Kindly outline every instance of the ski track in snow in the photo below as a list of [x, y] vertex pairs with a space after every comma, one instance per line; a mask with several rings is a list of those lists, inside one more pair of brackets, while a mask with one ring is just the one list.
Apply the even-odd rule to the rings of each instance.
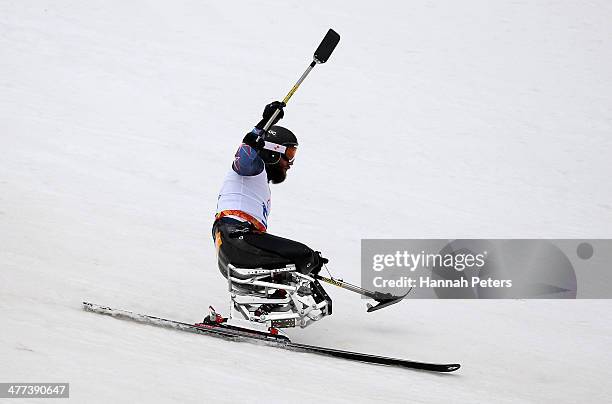
[[334, 301], [335, 314], [308, 329], [288, 331], [293, 341], [431, 362], [459, 362], [464, 366], [455, 374], [443, 375], [366, 365], [243, 343], [234, 343], [94, 315], [80, 310], [82, 300], [188, 322], [199, 321], [210, 304], [226, 312], [226, 286], [216, 267], [210, 228], [217, 192], [242, 135], [256, 122], [265, 103], [282, 97], [306, 66], [320, 38], [331, 26], [343, 36], [328, 64], [316, 68], [290, 102], [284, 122], [300, 136], [300, 152], [286, 184], [274, 187], [270, 232], [298, 239], [324, 252], [337, 276], [358, 283], [360, 238], [511, 238], [611, 238], [612, 188], [609, 184], [612, 120], [612, 6], [606, 1], [407, 3], [338, 2], [304, 3], [181, 1], [116, 1], [82, 3], [66, 1], [0, 2], [0, 313], [0, 382], [71, 382], [70, 397], [77, 402], [237, 402], [307, 402], [321, 399], [327, 402], [605, 402], [610, 396], [612, 325], [608, 300], [552, 301], [408, 301], [376, 313], [365, 313], [365, 302], [344, 291], [327, 288]]

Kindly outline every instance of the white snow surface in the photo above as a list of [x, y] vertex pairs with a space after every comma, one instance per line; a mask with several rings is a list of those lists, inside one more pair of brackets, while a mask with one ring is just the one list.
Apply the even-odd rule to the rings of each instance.
[[324, 33], [332, 26], [343, 38], [327, 64], [316, 67], [289, 103], [283, 124], [293, 129], [300, 139], [300, 152], [285, 184], [274, 186], [269, 231], [307, 243], [330, 258], [334, 275], [359, 283], [361, 238], [611, 238], [612, 190], [610, 183], [612, 140], [612, 3], [605, 1], [424, 1], [396, 2], [284, 1], [31, 1], [1, 0], [0, 13], [0, 382], [70, 382], [71, 402], [195, 402], [609, 402], [612, 355], [611, 303], [606, 300], [447, 301], [410, 300], [376, 313], [365, 313], [365, 302], [349, 292], [328, 287], [336, 313], [307, 329], [288, 332], [293, 341], [425, 361], [462, 363], [461, 371], [444, 375], [374, 366], [249, 344], [229, 342], [110, 318], [81, 311], [82, 300], [188, 322], [200, 321], [210, 304], [227, 311], [226, 283], [217, 270], [210, 231], [218, 190], [243, 134], [253, 126], [266, 102], [282, 98], [305, 68]]

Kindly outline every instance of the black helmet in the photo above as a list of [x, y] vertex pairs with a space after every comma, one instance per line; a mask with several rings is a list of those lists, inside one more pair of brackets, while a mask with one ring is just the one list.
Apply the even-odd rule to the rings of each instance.
[[267, 132], [264, 139], [267, 142], [287, 147], [284, 152], [270, 150], [266, 148], [260, 151], [260, 156], [267, 165], [271, 165], [278, 164], [282, 155], [284, 155], [288, 160], [293, 161], [298, 143], [296, 136], [288, 129], [283, 127], [274, 125]]

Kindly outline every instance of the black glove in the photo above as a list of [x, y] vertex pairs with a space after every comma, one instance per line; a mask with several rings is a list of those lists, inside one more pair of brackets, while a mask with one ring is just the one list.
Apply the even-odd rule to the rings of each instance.
[[321, 253], [322, 252], [316, 251], [314, 252], [318, 255], [319, 261], [322, 263], [320, 264], [325, 264], [329, 263], [329, 261], [328, 259], [323, 257]]
[[263, 118], [255, 127], [259, 129], [263, 129], [268, 121], [272, 116], [277, 109], [280, 109], [280, 112], [272, 123], [274, 126], [278, 121], [284, 117], [284, 113], [283, 109], [286, 105], [285, 103], [278, 101], [274, 101], [266, 106], [262, 115]]
[[265, 144], [265, 142], [262, 136], [259, 136], [253, 132], [248, 132], [245, 136], [243, 140], [243, 143], [248, 145], [258, 151], [262, 150]]

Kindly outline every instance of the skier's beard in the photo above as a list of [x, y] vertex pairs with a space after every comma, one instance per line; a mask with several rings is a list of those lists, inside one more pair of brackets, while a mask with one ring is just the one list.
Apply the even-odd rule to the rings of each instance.
[[273, 164], [275, 165], [266, 165], [266, 169], [268, 180], [268, 181], [273, 183], [274, 184], [278, 184], [283, 182], [286, 178], [286, 171], [277, 164]]

